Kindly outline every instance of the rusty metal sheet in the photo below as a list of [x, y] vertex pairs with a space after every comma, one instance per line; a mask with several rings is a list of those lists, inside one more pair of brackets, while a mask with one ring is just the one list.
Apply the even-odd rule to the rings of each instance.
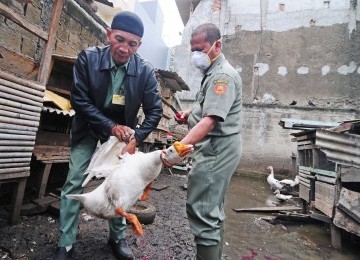
[[347, 133], [338, 133], [323, 129], [316, 130], [316, 144], [326, 155], [328, 160], [345, 165], [351, 166], [355, 167], [360, 168], [360, 135], [356, 135]]

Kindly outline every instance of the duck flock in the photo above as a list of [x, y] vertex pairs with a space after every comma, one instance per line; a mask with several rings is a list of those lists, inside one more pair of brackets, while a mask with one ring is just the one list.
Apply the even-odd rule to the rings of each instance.
[[289, 179], [277, 180], [274, 176], [274, 171], [272, 166], [268, 166], [267, 170], [270, 170], [270, 173], [267, 178], [267, 181], [270, 186], [271, 189], [274, 193], [277, 199], [281, 202], [288, 201], [286, 200], [292, 199], [292, 195], [281, 194], [281, 190], [291, 190], [296, 186], [299, 184], [299, 176], [297, 175], [294, 180]]

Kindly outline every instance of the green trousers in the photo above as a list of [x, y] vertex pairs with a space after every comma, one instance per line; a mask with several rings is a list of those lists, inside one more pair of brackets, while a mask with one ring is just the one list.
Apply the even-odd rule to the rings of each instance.
[[[195, 150], [193, 154], [194, 163], [193, 168], [188, 176], [188, 184], [186, 208], [190, 226], [192, 232], [195, 237], [195, 242], [199, 247], [199, 253], [208, 250], [216, 249], [221, 254], [223, 241], [222, 236], [223, 223], [225, 218], [224, 205], [225, 195], [229, 185], [231, 177], [235, 171], [241, 156], [241, 137], [239, 133], [231, 136], [221, 137], [207, 137], [195, 146]], [[221, 259], [217, 255], [215, 259]]]
[[[69, 172], [61, 193], [60, 216], [60, 237], [58, 245], [60, 247], [64, 247], [75, 243], [78, 230], [80, 202], [76, 200], [66, 198], [65, 195], [70, 194], [81, 194], [83, 191], [82, 183], [86, 177], [84, 173], [90, 162], [92, 156], [96, 148], [98, 140], [95, 136], [88, 134], [77, 144], [71, 147], [70, 151]], [[110, 238], [114, 240], [125, 238], [126, 224], [126, 220], [123, 218], [119, 218], [109, 222]]]

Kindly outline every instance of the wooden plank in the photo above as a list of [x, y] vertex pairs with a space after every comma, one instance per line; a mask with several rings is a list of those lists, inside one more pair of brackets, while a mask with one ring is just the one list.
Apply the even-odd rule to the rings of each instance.
[[4, 174], [0, 174], [0, 183], [6, 182], [10, 182], [7, 180], [12, 179], [20, 178], [22, 177], [26, 177], [30, 176], [30, 171], [25, 171], [21, 172], [11, 173]]
[[70, 135], [68, 134], [63, 133], [59, 133], [43, 131], [38, 131], [36, 137], [36, 144], [39, 145], [50, 145], [60, 147], [69, 147], [70, 145]]
[[299, 181], [300, 181], [309, 185], [310, 185], [310, 181], [312, 180], [305, 178], [304, 178], [300, 176], [299, 177]]
[[330, 223], [328, 224], [332, 223], [332, 219], [325, 215], [316, 213], [314, 213], [314, 212], [310, 214], [310, 216], [311, 218], [319, 220], [326, 223]]
[[0, 2], [0, 14], [1, 14], [22, 27], [23, 28], [36, 35], [44, 40], [47, 40], [49, 36], [47, 32], [46, 32], [40, 27], [32, 23], [25, 19], [23, 15], [17, 13], [13, 10], [4, 4]]
[[39, 72], [37, 80], [39, 81], [41, 85], [46, 85], [47, 82], [50, 75], [50, 66], [52, 59], [52, 55], [56, 40], [57, 32], [58, 27], [60, 23], [60, 19], [64, 3], [64, 0], [58, 0], [54, 2], [51, 19], [49, 25], [49, 34], [48, 41], [47, 41], [43, 50], [40, 65]]
[[310, 189], [310, 184], [302, 181], [301, 179], [299, 182], [299, 183], [304, 186]]
[[314, 144], [314, 142], [310, 140], [305, 140], [303, 141], [298, 141], [298, 145], [297, 143], [298, 146], [309, 145]]
[[317, 175], [316, 178], [316, 180], [322, 182], [334, 185], [336, 181], [336, 179], [335, 178], [325, 177], [326, 176]]
[[302, 146], [298, 146], [298, 151], [304, 150], [308, 150], [319, 149], [319, 147], [315, 145], [306, 145]]
[[360, 169], [358, 168], [353, 167], [349, 167], [341, 166], [340, 169], [341, 182], [360, 182]]
[[335, 194], [335, 186], [333, 185], [328, 184], [320, 182], [315, 182], [315, 207], [326, 215], [331, 218], [333, 217], [333, 213]]
[[34, 61], [20, 54], [13, 51], [9, 50], [2, 46], [0, 46], [0, 54], [4, 57], [0, 59], [0, 67], [7, 70], [20, 75], [23, 77], [30, 79], [36, 79], [36, 77], [38, 73], [38, 69], [39, 65]]
[[358, 236], [360, 236], [360, 224], [351, 218], [340, 209], [336, 207], [335, 211], [335, 215], [333, 221], [334, 225], [335, 225], [340, 228], [345, 230], [346, 231], [354, 234]]
[[336, 178], [336, 172], [319, 169], [315, 168], [311, 171], [317, 174], [326, 176], [334, 178]]
[[[50, 86], [46, 86], [46, 89], [56, 93], [58, 93], [66, 95], [70, 97], [70, 90], [62, 89], [56, 87]], [[72, 87], [68, 87], [69, 89]]]
[[307, 179], [314, 180], [317, 178], [315, 176], [304, 174], [300, 172], [298, 173], [299, 177], [300, 177], [304, 179]]
[[339, 200], [337, 204], [337, 207], [341, 209], [341, 210], [352, 218], [359, 223], [360, 223], [360, 209], [359, 205], [360, 197], [360, 193], [349, 190], [343, 187], [341, 190]]
[[309, 203], [310, 203], [310, 187], [305, 186], [300, 183], [299, 188], [299, 197], [303, 199]]
[[267, 207], [249, 208], [242, 208], [232, 209], [236, 212], [271, 212], [288, 211], [299, 211], [303, 209], [299, 207], [290, 206], [286, 206], [288, 207]]

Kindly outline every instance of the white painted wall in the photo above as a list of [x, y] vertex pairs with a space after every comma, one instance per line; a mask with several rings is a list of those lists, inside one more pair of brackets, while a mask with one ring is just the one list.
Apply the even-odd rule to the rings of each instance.
[[[328, 8], [325, 0], [303, 0], [299, 1], [289, 0], [262, 0], [258, 1], [250, 0], [228, 0], [228, 4], [231, 8], [232, 21], [227, 29], [227, 34], [230, 35], [235, 33], [235, 26], [240, 25], [242, 30], [253, 31], [261, 30], [261, 20], [263, 25], [263, 29], [280, 32], [302, 27], [310, 27], [310, 20], [315, 20], [316, 26], [330, 26], [336, 24], [349, 23], [350, 19], [359, 20], [360, 14], [359, 8], [355, 11], [350, 4], [351, 0], [331, 0]], [[284, 4], [284, 11], [280, 11], [279, 6], [280, 4]], [[261, 7], [267, 9], [261, 11]]]

